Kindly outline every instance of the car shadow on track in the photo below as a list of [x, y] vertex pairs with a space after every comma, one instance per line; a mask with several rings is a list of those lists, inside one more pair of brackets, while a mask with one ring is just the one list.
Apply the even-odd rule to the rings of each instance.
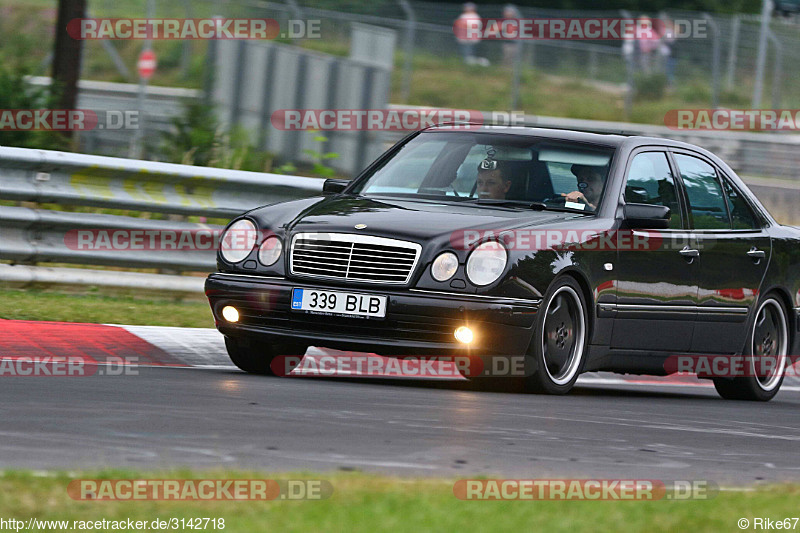
[[[521, 381], [508, 379], [491, 379], [485, 378], [468, 381], [454, 380], [424, 380], [380, 378], [334, 377], [304, 376], [300, 377], [252, 376], [236, 370], [217, 370], [216, 372], [231, 374], [254, 379], [273, 380], [296, 380], [300, 381], [351, 384], [376, 385], [391, 387], [401, 387], [434, 390], [443, 390], [466, 391], [485, 394], [539, 395], [534, 392], [527, 391]], [[699, 391], [697, 386], [678, 387], [661, 385], [628, 387], [616, 384], [589, 384], [583, 385], [579, 383], [567, 396], [626, 397], [690, 399], [720, 399], [711, 389], [705, 388]]]

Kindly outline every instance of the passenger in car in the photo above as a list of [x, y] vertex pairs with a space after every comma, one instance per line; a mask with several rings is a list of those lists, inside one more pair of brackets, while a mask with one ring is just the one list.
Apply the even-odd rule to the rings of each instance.
[[589, 210], [594, 211], [601, 197], [604, 186], [604, 167], [577, 164], [571, 165], [571, 171], [578, 181], [578, 186], [580, 190], [562, 194], [566, 201], [575, 202], [581, 202], [585, 204]]

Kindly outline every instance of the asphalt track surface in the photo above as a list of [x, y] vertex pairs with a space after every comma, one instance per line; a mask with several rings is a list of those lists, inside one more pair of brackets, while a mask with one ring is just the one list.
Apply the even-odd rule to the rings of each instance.
[[438, 476], [457, 478], [481, 475], [517, 478], [548, 477], [685, 480], [707, 479], [725, 485], [777, 480], [800, 480], [800, 393], [792, 386], [768, 404], [724, 401], [710, 387], [605, 382], [580, 384], [569, 396], [552, 397], [520, 393], [478, 391], [468, 384], [387, 380], [259, 377], [226, 368], [140, 368], [135, 375], [75, 377], [3, 377], [0, 381], [0, 468], [59, 469], [122, 467], [150, 470], [183, 466], [278, 471], [359, 470], [405, 476]]

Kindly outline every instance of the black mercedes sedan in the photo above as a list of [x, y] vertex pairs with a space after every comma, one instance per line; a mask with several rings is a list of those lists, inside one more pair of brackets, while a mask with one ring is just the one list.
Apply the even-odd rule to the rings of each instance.
[[219, 331], [224, 334], [229, 355], [238, 368], [255, 373], [270, 373], [276, 356], [303, 355], [310, 346], [394, 356], [522, 357], [524, 381], [530, 389], [552, 394], [568, 393], [582, 372], [593, 371], [662, 375], [687, 371], [712, 380], [721, 397], [767, 401], [778, 392], [798, 344], [800, 300], [800, 230], [779, 225], [726, 163], [702, 148], [672, 140], [528, 128], [459, 125], [428, 128], [402, 139], [352, 181], [327, 180], [322, 196], [263, 206], [234, 219], [225, 231], [218, 255], [218, 272], [207, 277], [206, 290]]

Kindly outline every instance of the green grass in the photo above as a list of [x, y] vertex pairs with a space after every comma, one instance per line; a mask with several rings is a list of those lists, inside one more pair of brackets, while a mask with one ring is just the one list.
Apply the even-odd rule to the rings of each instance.
[[110, 323], [132, 325], [168, 326], [187, 327], [214, 327], [214, 321], [208, 304], [198, 298], [192, 301], [178, 301], [166, 299], [162, 297], [134, 297], [129, 295], [85, 294], [71, 294], [32, 290], [0, 289], [0, 300], [3, 304], [0, 308], [0, 319], [35, 320], [92, 323]]
[[[225, 518], [225, 532], [282, 531], [366, 531], [531, 531], [565, 532], [598, 531], [697, 531], [738, 531], [737, 520], [741, 518], [767, 517], [774, 519], [796, 516], [796, 502], [800, 494], [800, 485], [787, 485], [759, 488], [753, 491], [722, 492], [711, 500], [680, 502], [597, 501], [555, 502], [516, 501], [506, 502], [457, 500], [452, 493], [454, 479], [406, 479], [351, 473], [280, 475], [218, 471], [201, 473], [184, 471], [149, 473], [126, 471], [108, 471], [99, 473], [59, 474], [43, 477], [25, 473], [6, 473], [0, 477], [0, 517], [26, 520], [31, 517], [47, 520], [144, 520], [199, 517]], [[329, 499], [312, 501], [226, 502], [159, 502], [155, 501], [111, 502], [74, 501], [67, 496], [66, 487], [72, 479], [120, 479], [165, 478], [170, 479], [193, 478], [216, 479], [243, 478], [278, 479], [321, 479], [331, 482], [334, 493]]]

